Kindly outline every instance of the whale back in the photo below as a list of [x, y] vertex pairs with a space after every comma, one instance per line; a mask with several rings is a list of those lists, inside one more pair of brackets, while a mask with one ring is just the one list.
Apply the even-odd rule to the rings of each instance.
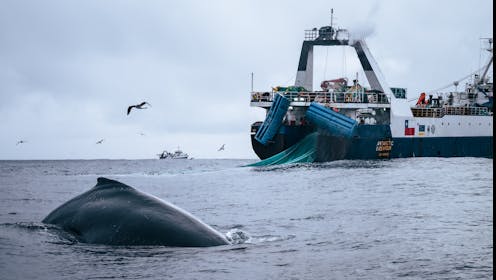
[[93, 188], [82, 194], [77, 196], [63, 204], [50, 213], [42, 222], [49, 224], [54, 224], [75, 235], [81, 242], [97, 244], [122, 245], [154, 245], [203, 247], [229, 244], [226, 238], [221, 234], [189, 213], [174, 205], [153, 196], [140, 192], [132, 187], [117, 181], [105, 178], [98, 178], [97, 183]]

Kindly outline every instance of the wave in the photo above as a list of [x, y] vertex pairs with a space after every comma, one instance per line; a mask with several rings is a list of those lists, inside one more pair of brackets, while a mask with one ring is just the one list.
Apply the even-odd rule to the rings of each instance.
[[3, 227], [22, 230], [37, 234], [48, 234], [50, 237], [47, 243], [69, 245], [77, 243], [78, 241], [76, 237], [66, 231], [55, 225], [41, 223], [39, 222], [18, 222], [14, 223], [6, 223], [0, 224], [0, 227]]

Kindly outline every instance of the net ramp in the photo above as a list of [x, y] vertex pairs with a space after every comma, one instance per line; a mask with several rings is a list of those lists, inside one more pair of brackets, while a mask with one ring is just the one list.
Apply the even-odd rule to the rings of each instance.
[[356, 121], [342, 114], [335, 112], [331, 109], [324, 106], [318, 103], [312, 102], [307, 110], [306, 114], [306, 118], [312, 123], [321, 129], [325, 130], [331, 135], [339, 136], [344, 137], [351, 137], [355, 131], [357, 125]]
[[268, 112], [265, 120], [255, 135], [255, 139], [262, 144], [265, 145], [276, 135], [282, 123], [284, 117], [289, 107], [290, 101], [286, 98], [279, 94], [276, 94], [273, 102]]

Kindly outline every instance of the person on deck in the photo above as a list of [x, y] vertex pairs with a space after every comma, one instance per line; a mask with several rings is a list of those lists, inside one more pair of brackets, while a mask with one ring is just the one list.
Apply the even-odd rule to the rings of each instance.
[[424, 106], [428, 104], [428, 102], [426, 99], [426, 95], [425, 92], [422, 92], [420, 95], [420, 96], [416, 104], [417, 105], [421, 107], [426, 107]]

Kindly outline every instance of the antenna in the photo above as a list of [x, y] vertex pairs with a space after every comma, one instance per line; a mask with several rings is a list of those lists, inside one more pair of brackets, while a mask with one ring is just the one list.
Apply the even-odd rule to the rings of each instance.
[[251, 72], [251, 92], [253, 92], [253, 80], [254, 74], [255, 73]]
[[333, 8], [331, 8], [331, 20], [330, 25], [332, 28], [333, 24]]

